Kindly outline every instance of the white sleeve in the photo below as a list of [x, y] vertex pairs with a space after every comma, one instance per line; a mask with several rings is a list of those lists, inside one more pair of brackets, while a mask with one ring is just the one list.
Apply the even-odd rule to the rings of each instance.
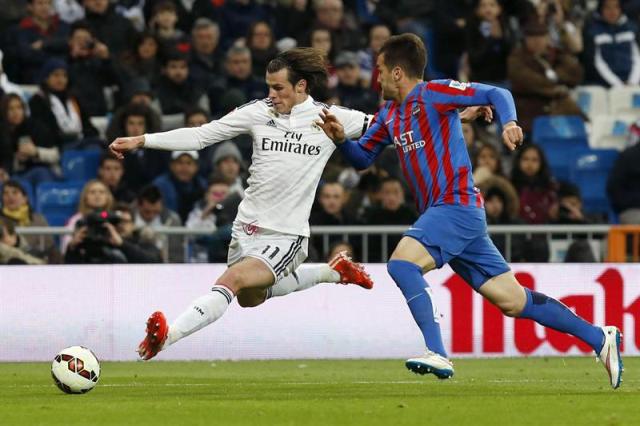
[[255, 103], [238, 108], [221, 118], [210, 122], [199, 127], [187, 128], [182, 128], [161, 133], [145, 134], [145, 139], [144, 148], [167, 150], [200, 150], [210, 145], [231, 139], [241, 134], [251, 133], [251, 117], [254, 110]]
[[335, 115], [343, 126], [345, 131], [345, 136], [350, 139], [358, 139], [366, 132], [373, 117], [362, 112], [339, 106], [332, 105], [329, 110]]

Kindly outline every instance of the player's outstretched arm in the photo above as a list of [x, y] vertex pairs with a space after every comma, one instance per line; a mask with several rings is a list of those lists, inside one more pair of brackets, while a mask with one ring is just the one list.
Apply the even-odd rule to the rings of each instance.
[[368, 168], [379, 154], [380, 150], [370, 150], [365, 148], [362, 142], [368, 140], [371, 130], [371, 126], [363, 136], [359, 142], [353, 141], [345, 137], [344, 127], [337, 117], [325, 108], [319, 115], [321, 120], [315, 122], [336, 145], [344, 156], [356, 169], [361, 170]]

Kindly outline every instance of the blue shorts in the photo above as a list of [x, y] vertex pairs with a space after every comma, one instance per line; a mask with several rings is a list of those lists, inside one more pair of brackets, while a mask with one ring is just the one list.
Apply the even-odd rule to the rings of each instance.
[[487, 280], [511, 270], [508, 265], [488, 235], [484, 208], [468, 207], [453, 205], [429, 207], [403, 235], [411, 237], [422, 243], [434, 259], [437, 268], [441, 268], [444, 264], [449, 263], [453, 270], [477, 291]]

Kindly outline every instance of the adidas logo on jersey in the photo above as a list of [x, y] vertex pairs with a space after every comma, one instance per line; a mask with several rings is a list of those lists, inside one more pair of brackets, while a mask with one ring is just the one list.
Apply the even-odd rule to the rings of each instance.
[[277, 126], [274, 120], [273, 119], [269, 120], [266, 124], [267, 126], [274, 127], [274, 128], [277, 127]]

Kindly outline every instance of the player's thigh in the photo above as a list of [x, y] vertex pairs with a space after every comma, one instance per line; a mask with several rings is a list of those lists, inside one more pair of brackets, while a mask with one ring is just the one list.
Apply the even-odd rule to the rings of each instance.
[[524, 288], [520, 285], [512, 272], [508, 271], [492, 278], [479, 287], [478, 292], [503, 311], [507, 316], [518, 316], [522, 311], [526, 303], [527, 298]]
[[436, 267], [436, 263], [434, 259], [423, 244], [412, 237], [404, 236], [398, 244], [391, 255], [390, 260], [404, 260], [418, 265], [422, 270], [424, 272], [430, 271]]
[[272, 271], [262, 260], [252, 257], [246, 257], [230, 266], [218, 279], [215, 283], [229, 287], [236, 295], [240, 291], [246, 289], [255, 289], [253, 288], [263, 289], [274, 284], [274, 276]]

